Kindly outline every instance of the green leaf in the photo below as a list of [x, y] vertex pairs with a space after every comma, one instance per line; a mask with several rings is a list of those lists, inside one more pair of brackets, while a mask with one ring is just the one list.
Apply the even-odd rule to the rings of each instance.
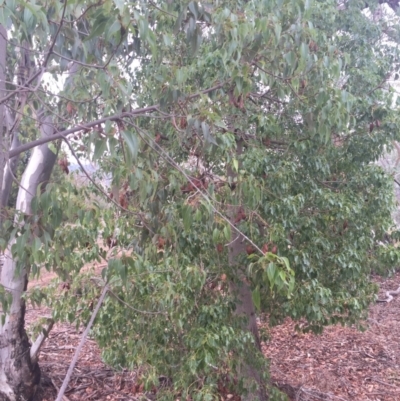
[[105, 30], [106, 27], [109, 21], [109, 18], [108, 18], [103, 15], [101, 13], [93, 23], [91, 32], [90, 33], [85, 39], [85, 41], [88, 41], [92, 39], [97, 36], [104, 34]]
[[190, 38], [190, 41], [192, 53], [193, 57], [197, 53], [201, 45], [202, 41], [202, 31], [197, 26], [196, 28], [189, 38]]
[[113, 0], [113, 1], [115, 5], [119, 10], [121, 13], [124, 10], [125, 2], [124, 0]]
[[180, 31], [183, 19], [186, 13], [186, 10], [180, 12], [177, 19], [176, 20], [174, 27], [174, 33], [175, 35]]
[[305, 63], [307, 61], [309, 54], [309, 48], [307, 44], [303, 42], [302, 41], [300, 48], [300, 55], [302, 59]]
[[188, 5], [188, 7], [191, 13], [194, 15], [195, 19], [198, 19], [198, 14], [199, 10], [197, 2], [193, 1], [191, 1]]
[[139, 145], [137, 136], [136, 136], [135, 132], [131, 131], [122, 130], [121, 133], [124, 139], [128, 146], [131, 155], [133, 159], [136, 159], [138, 154]]
[[275, 284], [276, 269], [276, 265], [272, 262], [268, 264], [267, 269], [266, 268], [268, 278], [270, 283], [270, 285], [271, 291]]
[[10, 10], [9, 10], [7, 6], [4, 6], [0, 8], [0, 25], [2, 25], [6, 27], [8, 26], [9, 19], [12, 14]]
[[239, 164], [237, 159], [233, 159], [232, 161], [233, 163], [234, 169], [237, 173], [239, 170]]
[[295, 53], [292, 51], [291, 51], [286, 54], [285, 55], [284, 57], [290, 67], [293, 67], [295, 63], [296, 59]]
[[112, 25], [108, 28], [106, 36], [107, 39], [110, 39], [116, 32], [120, 32], [121, 30], [121, 25], [119, 21], [117, 20], [115, 21], [114, 21]]
[[215, 145], [217, 145], [217, 143], [215, 139], [210, 133], [210, 129], [209, 125], [205, 122], [203, 121], [201, 124], [202, 131], [206, 142], [211, 143]]
[[95, 147], [93, 156], [93, 160], [98, 160], [103, 155], [107, 148], [107, 141], [104, 139], [99, 139], [95, 140]]
[[227, 240], [231, 240], [231, 229], [230, 225], [225, 225], [223, 231], [224, 235], [226, 239]]
[[252, 292], [252, 299], [255, 306], [258, 311], [260, 311], [261, 307], [260, 292], [260, 288], [258, 285]]
[[275, 23], [274, 27], [275, 37], [276, 35], [276, 40], [279, 41], [281, 36], [282, 28], [280, 24], [281, 23]]

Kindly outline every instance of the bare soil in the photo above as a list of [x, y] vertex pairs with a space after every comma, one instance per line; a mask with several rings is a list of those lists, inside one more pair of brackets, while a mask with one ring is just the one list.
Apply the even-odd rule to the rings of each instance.
[[[293, 322], [289, 319], [270, 331], [270, 339], [263, 344], [263, 353], [269, 358], [272, 382], [289, 396], [290, 400], [303, 401], [400, 401], [400, 295], [388, 303], [379, 303], [371, 306], [366, 324], [367, 330], [363, 332], [351, 327], [334, 326], [326, 329], [322, 335], [302, 334], [295, 331]], [[127, 401], [141, 399], [143, 395], [136, 381], [135, 373], [126, 371], [116, 372], [102, 362], [100, 352], [95, 342], [89, 338], [85, 345], [66, 392], [64, 401], [94, 400]], [[42, 383], [37, 396], [38, 401], [53, 401], [62, 383], [81, 335], [73, 326], [59, 323], [54, 327], [42, 349], [40, 357], [40, 364], [42, 372]], [[388, 279], [374, 278], [380, 285], [382, 298], [386, 290], [399, 288], [400, 282], [400, 272]], [[27, 325], [44, 316], [50, 316], [50, 311], [44, 308], [36, 309], [31, 308], [27, 310]], [[45, 285], [55, 276], [48, 272], [37, 282], [30, 285]]]

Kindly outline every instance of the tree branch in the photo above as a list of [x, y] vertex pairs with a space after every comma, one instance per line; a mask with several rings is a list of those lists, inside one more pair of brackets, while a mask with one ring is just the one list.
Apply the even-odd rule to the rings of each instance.
[[48, 318], [48, 324], [46, 329], [42, 329], [42, 331], [32, 345], [30, 351], [30, 355], [32, 363], [37, 363], [38, 359], [38, 354], [42, 345], [47, 337], [52, 328], [54, 324], [54, 320], [50, 318], [49, 320]]
[[[42, 138], [20, 146], [10, 151], [8, 157], [10, 158], [40, 145], [60, 139], [65, 139], [65, 137], [74, 133], [81, 131], [89, 130], [94, 127], [109, 121], [116, 121], [136, 116], [142, 114], [152, 113], [159, 110], [158, 109], [161, 105], [158, 104], [147, 107], [141, 108], [128, 112], [124, 112], [99, 119], [85, 124], [81, 124], [75, 127], [59, 132], [48, 138]], [[218, 89], [222, 88], [227, 82], [223, 82], [205, 90], [188, 96], [187, 99], [190, 100]]]

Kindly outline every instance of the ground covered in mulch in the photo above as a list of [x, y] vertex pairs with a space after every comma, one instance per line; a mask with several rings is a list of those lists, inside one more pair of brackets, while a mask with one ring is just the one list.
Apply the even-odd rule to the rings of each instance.
[[[75, 368], [70, 382], [67, 388], [63, 401], [93, 400], [127, 401], [133, 400], [137, 401], [140, 388], [137, 384], [135, 372], [122, 371], [117, 373], [102, 362], [100, 352], [95, 342], [88, 338], [81, 352], [79, 360]], [[74, 326], [67, 324], [57, 324], [50, 333], [49, 337], [42, 347], [39, 362], [42, 374], [41, 381], [41, 386], [36, 397], [36, 401], [54, 401], [65, 377], [69, 366], [82, 335], [82, 331], [77, 331]], [[27, 315], [28, 324], [33, 321], [35, 316], [51, 316], [50, 311], [43, 309], [29, 309]]]
[[[274, 384], [287, 394], [291, 400], [302, 401], [400, 401], [400, 295], [388, 303], [381, 303], [371, 306], [366, 331], [362, 333], [354, 328], [336, 326], [327, 328], [322, 335], [302, 334], [295, 331], [293, 322], [289, 319], [283, 324], [272, 329], [269, 341], [263, 344], [263, 352], [270, 360], [271, 377]], [[134, 372], [115, 372], [102, 362], [98, 348], [93, 340], [88, 339], [81, 354], [64, 397], [64, 401], [94, 400], [126, 401], [142, 399], [143, 393], [137, 383]], [[53, 401], [62, 383], [82, 333], [76, 331], [74, 327], [66, 324], [57, 324], [51, 332], [41, 351], [40, 362], [42, 373], [42, 384], [38, 394], [38, 400]], [[380, 284], [382, 298], [385, 291], [398, 289], [400, 282], [400, 272], [389, 279], [375, 278]], [[50, 310], [43, 309], [27, 309], [27, 325], [40, 317], [50, 316]]]
[[[305, 401], [331, 400], [336, 401], [400, 401], [400, 295], [389, 303], [378, 303], [370, 307], [369, 317], [366, 323], [367, 329], [364, 333], [354, 328], [338, 326], [326, 328], [322, 335], [300, 334], [294, 330], [295, 324], [289, 319], [283, 324], [272, 329], [270, 341], [263, 345], [264, 354], [271, 360], [270, 370], [273, 382], [290, 396], [290, 400]], [[400, 285], [400, 272], [389, 279], [375, 278], [381, 287], [380, 296], [385, 299], [385, 290], [396, 290]]]

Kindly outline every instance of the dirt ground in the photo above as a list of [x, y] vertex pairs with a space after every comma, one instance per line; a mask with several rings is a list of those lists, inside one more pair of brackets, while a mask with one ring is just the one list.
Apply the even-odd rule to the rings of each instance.
[[[327, 328], [322, 335], [300, 334], [294, 330], [294, 323], [289, 319], [282, 324], [272, 329], [270, 340], [263, 344], [263, 351], [266, 357], [270, 359], [270, 364], [272, 382], [289, 396], [290, 400], [301, 401], [400, 401], [400, 295], [388, 303], [378, 303], [371, 306], [367, 322], [368, 328], [364, 333], [353, 328], [337, 326]], [[115, 372], [102, 363], [99, 350], [94, 341], [89, 339], [85, 345], [66, 392], [64, 401], [95, 400], [126, 401], [142, 399], [142, 394], [135, 380], [135, 372]], [[40, 364], [42, 371], [42, 383], [36, 399], [46, 401], [53, 401], [62, 382], [82, 333], [67, 324], [57, 324], [51, 332], [41, 351]], [[400, 272], [389, 279], [375, 278], [380, 285], [382, 298], [385, 291], [398, 289], [400, 282]], [[50, 316], [50, 310], [27, 308], [27, 323], [30, 324], [40, 317]], [[52, 276], [43, 276], [38, 283], [46, 284]]]

